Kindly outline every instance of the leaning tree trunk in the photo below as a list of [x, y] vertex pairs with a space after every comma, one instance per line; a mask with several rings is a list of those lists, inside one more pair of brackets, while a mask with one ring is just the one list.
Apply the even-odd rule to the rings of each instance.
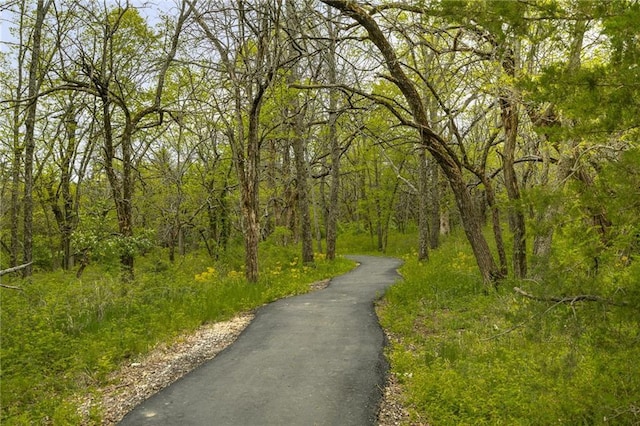
[[434, 132], [430, 125], [423, 102], [414, 83], [406, 74], [403, 67], [392, 46], [378, 25], [373, 16], [357, 4], [348, 0], [321, 0], [325, 3], [338, 9], [355, 20], [367, 31], [369, 38], [381, 52], [394, 83], [402, 93], [406, 100], [416, 126], [419, 130], [421, 143], [426, 147], [441, 167], [448, 180], [455, 197], [465, 232], [471, 246], [481, 274], [485, 283], [492, 283], [500, 277], [500, 272], [496, 265], [487, 242], [482, 231], [482, 225], [477, 208], [464, 181], [461, 164], [458, 158], [454, 156], [443, 137]]
[[494, 282], [502, 276], [497, 268], [488, 244], [482, 232], [482, 219], [478, 208], [467, 188], [460, 170], [455, 168], [446, 168], [445, 170], [460, 213], [464, 230], [467, 238], [471, 246], [477, 263], [485, 283]]

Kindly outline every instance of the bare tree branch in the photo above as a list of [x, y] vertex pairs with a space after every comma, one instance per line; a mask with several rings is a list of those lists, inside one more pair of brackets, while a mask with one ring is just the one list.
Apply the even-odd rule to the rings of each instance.
[[331, 89], [337, 89], [347, 94], [356, 94], [372, 101], [388, 109], [399, 121], [403, 125], [419, 129], [420, 127], [418, 124], [404, 116], [402, 114], [398, 109], [399, 108], [406, 112], [406, 108], [404, 108], [395, 101], [395, 100], [375, 94], [371, 94], [347, 85], [339, 84], [292, 84], [288, 87], [304, 90]]
[[626, 302], [618, 303], [612, 301], [601, 297], [596, 295], [590, 295], [586, 294], [584, 295], [566, 296], [562, 297], [552, 296], [537, 296], [527, 292], [523, 290], [518, 287], [514, 287], [514, 291], [530, 299], [538, 301], [558, 303], [573, 304], [577, 302], [586, 301], [590, 301], [601, 302], [605, 303], [619, 306], [626, 305]]
[[[1, 276], [15, 272], [26, 268], [32, 265], [33, 262], [29, 262], [24, 264], [10, 268], [2, 270], [0, 270], [0, 276]], [[3, 287], [7, 287], [5, 286], [3, 285]]]
[[22, 288], [14, 286], [10, 286], [5, 284], [0, 283], [0, 288], [4, 288], [11, 289], [15, 290], [24, 291]]

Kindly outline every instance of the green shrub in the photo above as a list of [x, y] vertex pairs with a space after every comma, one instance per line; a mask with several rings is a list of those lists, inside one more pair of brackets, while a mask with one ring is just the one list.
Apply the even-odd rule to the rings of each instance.
[[[637, 424], [640, 419], [640, 366], [635, 360], [640, 359], [640, 343], [638, 339], [640, 317], [636, 302], [625, 306], [596, 302], [557, 304], [531, 300], [513, 292], [513, 286], [534, 286], [532, 291], [546, 295], [567, 295], [580, 285], [574, 280], [569, 287], [562, 281], [545, 281], [544, 288], [532, 282], [503, 282], [498, 291], [485, 296], [469, 249], [459, 236], [452, 236], [432, 257], [428, 263], [418, 263], [413, 255], [407, 255], [401, 271], [405, 279], [387, 292], [380, 310], [382, 324], [396, 336], [388, 350], [391, 365], [401, 382], [412, 419], [434, 425], [489, 424]], [[633, 264], [597, 282], [586, 283], [585, 287], [620, 299], [603, 281], [615, 281], [619, 292], [623, 287], [627, 302], [633, 300], [630, 289], [640, 276], [638, 266]]]

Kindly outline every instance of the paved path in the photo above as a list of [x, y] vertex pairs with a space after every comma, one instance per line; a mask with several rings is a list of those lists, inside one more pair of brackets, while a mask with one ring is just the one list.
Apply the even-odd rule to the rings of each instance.
[[351, 256], [362, 265], [348, 273], [333, 279], [326, 289], [277, 301], [259, 309], [254, 320], [233, 344], [216, 357], [141, 404], [124, 418], [120, 425], [230, 425], [234, 426], [291, 425], [373, 425], [387, 367], [383, 354], [384, 336], [374, 312], [373, 303], [398, 277], [396, 269], [401, 263], [397, 259], [363, 256]]

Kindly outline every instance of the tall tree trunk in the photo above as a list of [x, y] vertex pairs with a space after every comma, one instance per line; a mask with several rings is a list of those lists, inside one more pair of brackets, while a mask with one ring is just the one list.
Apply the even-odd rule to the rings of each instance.
[[[134, 188], [132, 156], [132, 135], [133, 129], [127, 124], [120, 142], [122, 147], [122, 198], [119, 203], [121, 205], [116, 209], [120, 212], [118, 216], [119, 228], [120, 234], [127, 243], [133, 236], [133, 198]], [[123, 270], [123, 276], [125, 280], [133, 280], [134, 276], [134, 253], [128, 250], [121, 255], [121, 266]]]
[[[249, 282], [257, 282], [259, 276], [258, 253], [258, 247], [260, 235], [259, 218], [259, 164], [260, 160], [258, 127], [259, 123], [259, 117], [262, 100], [261, 98], [255, 98], [249, 115], [249, 128], [246, 143], [246, 152], [236, 152], [242, 157], [237, 159], [237, 169], [241, 185], [241, 208], [244, 227], [245, 267], [245, 276]], [[239, 115], [238, 127], [243, 126], [241, 114]]]
[[[524, 213], [520, 205], [520, 190], [514, 166], [518, 127], [519, 121], [517, 105], [511, 92], [507, 90], [499, 99], [502, 120], [505, 136], [503, 159], [503, 168], [506, 190], [510, 203], [508, 210], [508, 218], [511, 231], [513, 235], [513, 260], [514, 274], [516, 278], [524, 278], [527, 274], [526, 230]], [[514, 53], [510, 52], [503, 61], [503, 68], [510, 77], [515, 77], [516, 67]]]
[[293, 147], [295, 158], [297, 197], [300, 227], [300, 232], [302, 243], [302, 259], [303, 263], [311, 263], [314, 261], [313, 240], [309, 202], [308, 169], [305, 154], [303, 135], [304, 117], [301, 111], [297, 111], [294, 126], [294, 132]]
[[281, 168], [282, 172], [278, 173], [274, 167], [273, 173], [277, 173], [281, 175], [280, 186], [284, 186], [282, 196], [282, 217], [278, 226], [283, 226], [290, 230], [295, 241], [299, 241], [300, 234], [297, 217], [299, 212], [298, 207], [299, 202], [298, 195], [297, 186], [291, 184], [295, 178], [292, 175], [291, 171], [294, 169], [297, 177], [297, 166], [295, 157], [293, 160], [293, 165], [290, 151], [295, 143], [295, 131], [296, 124], [291, 124], [292, 129], [293, 139], [290, 141], [283, 141], [281, 150], [282, 154], [282, 164]]
[[42, 29], [46, 13], [50, 3], [45, 4], [44, 0], [37, 0], [36, 17], [33, 30], [31, 60], [29, 66], [29, 74], [27, 91], [29, 101], [25, 123], [24, 164], [24, 185], [23, 208], [24, 219], [23, 226], [23, 263], [29, 265], [22, 270], [23, 278], [32, 274], [33, 240], [33, 166], [35, 147], [35, 122], [37, 109], [40, 75]]
[[[323, 211], [322, 204], [318, 209], [318, 203], [315, 198], [316, 196], [316, 192], [314, 188], [311, 188], [311, 200], [313, 208], [315, 235], [318, 253], [323, 253], [322, 238], [322, 228], [320, 225], [320, 214], [317, 210]], [[321, 198], [324, 191], [324, 178], [322, 178], [318, 190], [321, 194]]]
[[454, 195], [459, 212], [460, 212], [463, 226], [466, 236], [471, 246], [477, 263], [485, 283], [494, 282], [502, 276], [499, 270], [496, 266], [488, 244], [482, 232], [482, 222], [480, 213], [470, 194], [459, 170], [455, 168], [446, 168], [445, 171], [448, 177], [450, 185]]
[[[64, 153], [61, 164], [61, 170], [60, 189], [63, 203], [62, 214], [62, 223], [58, 223], [61, 234], [61, 246], [63, 255], [62, 264], [62, 268], [69, 271], [74, 265], [73, 253], [71, 245], [71, 238], [76, 222], [73, 197], [71, 191], [71, 182], [73, 166], [73, 161], [77, 143], [76, 136], [77, 123], [75, 118], [76, 110], [71, 100], [65, 115], [65, 127], [67, 142], [68, 144]], [[79, 185], [78, 181], [75, 185]]]
[[23, 88], [23, 80], [24, 54], [25, 44], [23, 41], [23, 20], [26, 15], [24, 11], [26, 2], [21, 3], [21, 18], [19, 36], [19, 46], [17, 68], [17, 82], [15, 90], [15, 97], [13, 107], [13, 127], [12, 142], [13, 140], [12, 152], [13, 156], [11, 166], [11, 197], [10, 220], [10, 267], [17, 267], [20, 254], [20, 243], [19, 232], [21, 205], [20, 206], [21, 173], [23, 150], [23, 145], [21, 139], [21, 104]]
[[[418, 261], [429, 261], [429, 243], [430, 229], [433, 225], [429, 220], [429, 210], [428, 206], [429, 200], [429, 187], [428, 176], [427, 153], [426, 147], [422, 146], [418, 148], [418, 209]], [[436, 229], [439, 231], [439, 224]]]
[[[331, 180], [328, 211], [327, 212], [326, 247], [326, 255], [327, 259], [331, 260], [335, 259], [336, 253], [337, 230], [338, 202], [340, 182], [340, 160], [341, 152], [337, 132], [337, 120], [338, 94], [336, 90], [330, 88], [329, 99], [329, 140], [331, 155], [331, 169], [330, 174]], [[327, 67], [328, 83], [331, 85], [336, 84], [337, 79], [336, 74], [336, 37], [333, 23], [329, 22], [329, 48], [327, 54]], [[329, 9], [329, 20], [331, 20], [331, 9]]]
[[501, 112], [505, 134], [505, 139], [503, 159], [503, 167], [506, 191], [511, 204], [508, 209], [508, 216], [510, 228], [513, 235], [513, 260], [514, 274], [516, 278], [526, 278], [527, 270], [526, 239], [525, 219], [524, 214], [520, 205], [520, 192], [514, 165], [518, 122], [517, 109], [515, 104], [512, 100], [505, 97], [500, 100]]
[[378, 163], [378, 155], [374, 150], [373, 159], [373, 201], [375, 209], [375, 229], [377, 244], [377, 250], [380, 252], [384, 252], [384, 240], [383, 217], [383, 210], [381, 198], [381, 194], [380, 169]]
[[18, 261], [20, 248], [19, 229], [19, 222], [21, 208], [20, 203], [20, 190], [21, 184], [20, 177], [21, 175], [20, 170], [22, 163], [22, 145], [20, 141], [20, 107], [18, 98], [14, 108], [14, 121], [12, 169], [10, 221], [10, 267], [14, 267], [18, 266]]
[[[260, 235], [259, 212], [260, 138], [259, 131], [260, 115], [265, 93], [270, 86], [278, 70], [281, 66], [280, 23], [282, 3], [260, 3], [253, 6], [238, 1], [237, 8], [229, 8], [226, 12], [238, 14], [232, 17], [238, 36], [234, 50], [228, 47], [229, 40], [221, 40], [216, 32], [210, 29], [204, 15], [197, 15], [196, 20], [208, 39], [212, 42], [219, 55], [218, 60], [223, 64], [232, 88], [233, 108], [235, 115], [232, 125], [227, 129], [231, 145], [234, 164], [239, 179], [241, 191], [241, 211], [243, 220], [245, 253], [245, 276], [249, 282], [258, 282], [258, 246]], [[248, 131], [243, 130], [247, 120]]]
[[495, 193], [491, 181], [484, 172], [478, 174], [485, 188], [487, 203], [491, 212], [492, 226], [495, 242], [499, 260], [500, 268], [502, 275], [506, 275], [507, 271], [507, 259], [504, 244], [502, 233], [502, 225], [500, 215], [500, 211], [497, 205], [496, 206]]
[[[127, 123], [120, 141], [122, 152], [122, 175], [118, 177], [115, 164], [116, 156], [111, 117], [111, 103], [108, 93], [102, 93], [104, 142], [103, 151], [105, 158], [105, 172], [109, 181], [112, 195], [114, 201], [118, 223], [119, 237], [126, 241], [133, 236], [131, 194], [133, 190], [133, 185], [131, 173], [131, 159], [130, 142], [131, 134], [130, 124]], [[124, 282], [131, 281], [134, 277], [134, 254], [127, 250], [120, 254], [121, 275]]]
[[[311, 221], [310, 202], [309, 185], [309, 169], [305, 155], [305, 117], [307, 110], [306, 104], [300, 105], [299, 97], [295, 95], [291, 103], [293, 116], [291, 122], [292, 144], [294, 155], [296, 190], [297, 207], [299, 227], [299, 234], [301, 241], [302, 259], [303, 263], [310, 263], [314, 262], [313, 239], [313, 233]], [[289, 28], [294, 37], [298, 37], [301, 26], [298, 15], [292, 2], [286, 2], [286, 16]], [[298, 66], [294, 65], [288, 77], [289, 84], [296, 83], [300, 78], [300, 73]], [[289, 61], [295, 61], [299, 54], [295, 49], [290, 48]], [[291, 223], [295, 224], [295, 217], [291, 217]]]
[[[390, 196], [387, 197], [387, 202], [384, 209], [383, 220], [382, 252], [386, 252], [388, 241], [389, 230], [392, 214], [395, 210], [394, 208], [396, 201], [396, 197], [398, 190], [400, 186], [400, 179], [396, 178], [393, 185], [393, 189]], [[398, 167], [398, 174], [400, 174], [404, 167], [404, 159]]]
[[[340, 148], [338, 140], [336, 124], [337, 114], [334, 109], [331, 108], [329, 122], [329, 135], [331, 154], [331, 169], [330, 174], [331, 180], [329, 192], [329, 202], [327, 208], [326, 250], [327, 259], [332, 260], [336, 257], [337, 225], [339, 193], [340, 183]], [[334, 107], [338, 103], [334, 101], [329, 104], [333, 104], [330, 108]]]
[[429, 245], [431, 249], [435, 249], [439, 247], [440, 243], [440, 220], [441, 216], [440, 201], [440, 182], [438, 164], [434, 161], [428, 161], [427, 165], [428, 183], [427, 189], [429, 202], [428, 206], [429, 238]]

